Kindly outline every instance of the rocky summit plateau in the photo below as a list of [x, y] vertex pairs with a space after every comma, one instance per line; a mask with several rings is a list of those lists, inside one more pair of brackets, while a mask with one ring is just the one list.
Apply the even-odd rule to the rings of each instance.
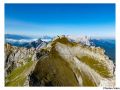
[[[87, 86], [96, 87], [100, 86], [113, 87], [115, 84], [115, 66], [112, 60], [105, 54], [105, 50], [103, 48], [89, 45], [89, 44], [86, 38], [85, 37], [85, 42], [77, 42], [70, 40], [70, 36], [68, 39], [68, 37], [63, 35], [64, 36], [58, 36], [54, 38], [49, 42], [46, 43], [41, 41], [41, 43], [39, 43], [38, 47], [29, 47], [31, 48], [23, 47], [19, 47], [6, 43], [5, 46], [5, 86], [83, 86], [81, 87]], [[87, 43], [88, 44], [83, 44], [83, 43]]]

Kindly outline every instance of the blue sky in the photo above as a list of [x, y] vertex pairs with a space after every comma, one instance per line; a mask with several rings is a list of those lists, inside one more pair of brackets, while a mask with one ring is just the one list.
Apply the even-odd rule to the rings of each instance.
[[64, 35], [86, 35], [96, 37], [105, 37], [114, 38], [115, 34], [115, 4], [5, 4], [5, 33], [14, 34], [18, 34], [35, 36], [39, 37], [41, 35], [50, 35], [50, 36], [66, 34]]

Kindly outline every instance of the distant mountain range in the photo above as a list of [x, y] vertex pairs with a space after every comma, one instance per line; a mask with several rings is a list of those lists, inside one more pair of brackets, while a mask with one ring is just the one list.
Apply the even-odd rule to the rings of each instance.
[[36, 48], [40, 45], [42, 44], [40, 43], [44, 44], [48, 42], [53, 38], [49, 36], [41, 36], [37, 39], [32, 37], [19, 35], [7, 34], [5, 34], [5, 43], [8, 43], [14, 46], [21, 47], [31, 48], [31, 47]]
[[90, 41], [91, 45], [98, 47], [100, 47], [104, 49], [105, 50], [105, 54], [108, 55], [111, 60], [113, 60], [114, 64], [115, 62], [115, 40], [113, 39], [93, 39], [91, 40]]
[[[5, 43], [9, 43], [14, 46], [23, 47], [29, 48], [34, 47], [32, 48], [37, 48], [43, 45], [43, 46], [47, 44], [47, 43], [53, 39], [53, 37], [49, 36], [45, 35], [47, 36], [40, 36], [39, 38], [35, 38], [27, 36], [17, 35], [9, 34], [5, 34]], [[78, 36], [80, 37], [76, 36], [73, 36], [67, 35], [67, 37], [70, 41], [80, 43], [84, 45], [90, 45], [103, 48], [104, 50], [105, 48], [105, 54], [109, 56], [109, 58], [113, 60], [114, 63], [115, 61], [115, 40], [113, 39], [91, 39], [90, 37], [84, 36]]]

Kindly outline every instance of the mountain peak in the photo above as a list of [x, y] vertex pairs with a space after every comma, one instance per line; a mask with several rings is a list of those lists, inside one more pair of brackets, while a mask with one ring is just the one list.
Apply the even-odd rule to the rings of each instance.
[[[48, 54], [39, 59], [39, 60], [31, 76], [32, 80], [34, 78], [36, 78], [38, 82], [34, 83], [31, 83], [31, 85], [35, 85], [36, 86], [37, 84], [42, 85], [50, 85], [57, 86], [55, 85], [62, 86], [60, 85], [72, 86], [76, 85], [81, 86], [97, 86], [104, 85], [101, 83], [107, 80], [107, 84], [111, 85], [109, 78], [110, 79], [114, 81], [113, 78], [114, 77], [113, 70], [114, 65], [104, 53], [104, 50], [100, 48], [92, 47], [84, 45], [77, 43], [70, 42], [67, 37], [63, 36], [57, 36], [57, 37], [53, 39], [51, 43], [51, 48], [49, 52], [48, 50]], [[65, 76], [67, 75], [76, 75], [74, 76]], [[66, 71], [65, 70], [63, 74], [63, 69], [67, 70]], [[44, 78], [49, 78], [46, 80], [44, 80]], [[72, 80], [70, 81], [69, 79], [71, 78]], [[47, 76], [44, 74], [47, 73]], [[45, 52], [47, 50], [46, 48]], [[69, 68], [70, 70], [70, 71], [68, 70]], [[112, 85], [114, 85], [113, 82]], [[66, 80], [68, 81], [63, 81]], [[43, 67], [43, 63], [44, 65]], [[62, 68], [63, 67], [65, 68]], [[53, 71], [55, 72], [52, 72]], [[38, 77], [40, 78], [37, 78]], [[63, 78], [65, 79], [62, 79]], [[54, 83], [55, 82], [57, 83]]]
[[[6, 70], [14, 70], [13, 71], [14, 72], [11, 71], [10, 74], [11, 77], [14, 78], [12, 74], [15, 72], [14, 69], [16, 64], [17, 64], [18, 68], [21, 68], [26, 67], [25, 71], [30, 71], [28, 72], [27, 72], [27, 76], [23, 75], [25, 72], [23, 68], [20, 72], [25, 78], [29, 78], [30, 79], [25, 79], [29, 83], [26, 83], [30, 86], [107, 86], [114, 86], [114, 66], [113, 62], [109, 59], [107, 55], [105, 55], [105, 52], [103, 48], [93, 46], [85, 45], [84, 44], [72, 41], [67, 36], [63, 35], [62, 36], [58, 36], [54, 38], [53, 39], [51, 42], [47, 43], [39, 44], [38, 48], [36, 51], [35, 49], [33, 50], [31, 49], [14, 47], [9, 45], [6, 45], [6, 50], [8, 50], [7, 46], [8, 47], [12, 48], [10, 52], [7, 54], [8, 51], [4, 51], [6, 52], [6, 67], [12, 66], [14, 66], [8, 69], [7, 67]], [[7, 77], [7, 83], [13, 83], [12, 80]], [[14, 62], [19, 62], [17, 61], [24, 63], [23, 67], [22, 64], [17, 63]], [[26, 65], [27, 67], [30, 61], [30, 69], [27, 68]], [[31, 65], [31, 60], [33, 64], [34, 62], [36, 63]], [[26, 62], [27, 60], [28, 62], [28, 63]], [[25, 83], [24, 81], [23, 85]]]

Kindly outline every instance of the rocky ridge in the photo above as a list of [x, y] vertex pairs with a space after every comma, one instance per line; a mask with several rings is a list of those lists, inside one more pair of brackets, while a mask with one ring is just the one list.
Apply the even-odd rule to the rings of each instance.
[[[28, 63], [28, 62], [30, 58], [30, 66], [32, 62], [32, 64], [27, 71], [29, 71], [29, 73], [27, 73], [23, 84], [21, 85], [28, 86], [114, 86], [114, 66], [113, 62], [109, 59], [109, 57], [105, 55], [105, 50], [99, 47], [96, 47], [82, 44], [74, 42], [72, 42], [65, 36], [59, 36], [55, 38], [50, 42], [46, 45], [39, 45], [39, 49], [31, 48], [30, 49], [24, 48], [20, 48], [12, 46], [8, 44], [5, 45], [5, 65], [6, 77], [10, 76], [8, 74], [8, 73], [12, 74], [12, 70], [14, 70], [19, 67], [24, 66]], [[10, 84], [7, 83], [6, 86], [9, 86]], [[9, 83], [10, 83], [10, 79], [5, 79], [8, 80], [9, 80]]]
[[[30, 85], [40, 86], [49, 85], [54, 86], [58, 85], [59, 86], [81, 86], [101, 86], [105, 85], [107, 86], [111, 86], [111, 83], [114, 87], [114, 71], [113, 69], [114, 65], [112, 61], [108, 59], [110, 58], [104, 54], [105, 51], [99, 47], [89, 46], [87, 46], [73, 42], [71, 42], [64, 36], [59, 36], [56, 38], [54, 38], [52, 42], [48, 44], [47, 48], [46, 49], [49, 53], [41, 58], [39, 60], [32, 75], [32, 79], [34, 82], [33, 78], [39, 82], [37, 82]], [[66, 74], [66, 77], [59, 69], [63, 67], [58, 67], [62, 61], [67, 64], [66, 65], [66, 66], [61, 65], [66, 69], [69, 68], [72, 70]], [[71, 73], [76, 76], [67, 76], [70, 72]], [[57, 73], [61, 73], [63, 75], [59, 76], [59, 75], [57, 75]], [[45, 70], [43, 69], [42, 68], [43, 63], [45, 68]], [[41, 72], [47, 73], [44, 75], [42, 75]], [[69, 82], [69, 77], [70, 78], [74, 79], [70, 81]], [[59, 65], [57, 66], [55, 66], [56, 62]], [[64, 77], [63, 81], [59, 80]], [[107, 84], [106, 84], [102, 82], [106, 82], [107, 80]], [[50, 69], [50, 71], [46, 70], [46, 69]], [[64, 81], [64, 79], [68, 80], [68, 81]], [[55, 71], [53, 72], [49, 72], [52, 71]], [[49, 65], [46, 65], [47, 63]], [[58, 79], [58, 76], [60, 77]], [[76, 84], [74, 83], [77, 82]], [[47, 74], [47, 76], [45, 75]], [[46, 61], [46, 64], [45, 63]], [[59, 61], [59, 64], [58, 63]], [[55, 82], [57, 83], [54, 83]]]

